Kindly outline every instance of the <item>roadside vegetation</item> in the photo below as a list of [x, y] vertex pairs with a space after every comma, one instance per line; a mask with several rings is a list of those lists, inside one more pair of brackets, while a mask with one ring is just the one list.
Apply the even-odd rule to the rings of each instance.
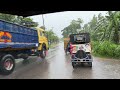
[[72, 20], [72, 21], [69, 26], [65, 27], [62, 31], [62, 34], [64, 38], [69, 36], [70, 34], [84, 32], [89, 32], [91, 36], [92, 46], [93, 51], [93, 55], [102, 57], [119, 58], [120, 60], [120, 11], [108, 11], [106, 16], [102, 16], [101, 12], [98, 16], [96, 16], [94, 15], [91, 21], [83, 25], [83, 27], [81, 27], [83, 23], [83, 20], [79, 18], [77, 19], [79, 20]]
[[93, 55], [101, 57], [105, 57], [112, 58], [120, 59], [120, 45], [118, 45], [108, 41], [100, 42], [95, 41], [97, 42], [92, 42], [93, 51]]
[[53, 48], [57, 46], [59, 42], [59, 37], [54, 33], [52, 29], [46, 31], [46, 36], [48, 39], [49, 44], [49, 48]]

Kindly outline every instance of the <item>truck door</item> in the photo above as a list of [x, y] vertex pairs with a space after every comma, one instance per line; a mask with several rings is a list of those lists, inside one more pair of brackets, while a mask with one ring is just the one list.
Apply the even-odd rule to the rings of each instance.
[[41, 36], [42, 38], [42, 32], [39, 31], [41, 30], [37, 30], [38, 36], [38, 41], [39, 45], [38, 46], [38, 50], [41, 50], [43, 48], [41, 47], [42, 45], [41, 46], [42, 41]]
[[38, 30], [38, 31], [39, 43], [43, 43], [43, 35], [42, 31]]

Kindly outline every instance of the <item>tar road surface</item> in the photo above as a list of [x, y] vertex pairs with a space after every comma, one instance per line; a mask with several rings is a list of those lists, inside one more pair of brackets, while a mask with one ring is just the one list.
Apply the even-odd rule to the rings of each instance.
[[69, 52], [68, 55], [65, 54], [64, 49], [63, 43], [61, 43], [56, 47], [54, 48], [49, 50], [48, 55], [45, 60], [41, 60], [40, 58], [33, 56], [28, 59], [29, 60], [24, 61], [20, 60], [16, 60], [16, 67], [13, 73], [7, 76], [4, 76], [0, 75], [0, 79], [120, 79], [120, 60], [106, 59], [95, 57], [93, 57], [93, 67], [91, 68], [87, 66], [87, 64], [83, 66], [79, 66], [76, 68], [74, 70], [71, 64]]

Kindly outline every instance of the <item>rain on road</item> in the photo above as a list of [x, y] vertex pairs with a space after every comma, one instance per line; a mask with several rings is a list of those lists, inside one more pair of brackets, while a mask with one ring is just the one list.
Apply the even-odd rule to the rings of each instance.
[[93, 67], [91, 68], [86, 65], [82, 67], [78, 67], [74, 69], [73, 68], [71, 64], [70, 57], [69, 53], [67, 56], [64, 52], [63, 43], [60, 43], [58, 46], [53, 49], [54, 50], [49, 51], [48, 56], [45, 60], [42, 61], [40, 60], [36, 57], [30, 57], [28, 62], [27, 60], [26, 63], [23, 64], [23, 62], [19, 62], [16, 66], [15, 70], [11, 75], [5, 76], [0, 75], [0, 79], [120, 79], [120, 60], [105, 59], [96, 57], [92, 58], [94, 59], [93, 63]]

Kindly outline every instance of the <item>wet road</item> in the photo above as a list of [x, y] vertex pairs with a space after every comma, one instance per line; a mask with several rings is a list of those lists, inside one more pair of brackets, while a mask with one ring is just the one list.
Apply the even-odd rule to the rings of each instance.
[[86, 65], [82, 67], [78, 67], [74, 69], [73, 68], [70, 61], [70, 57], [68, 53], [68, 55], [65, 55], [63, 48], [63, 43], [60, 43], [57, 47], [49, 51], [48, 56], [45, 60], [42, 61], [40, 60], [36, 57], [30, 57], [29, 60], [24, 63], [23, 62], [19, 62], [16, 66], [15, 70], [11, 75], [7, 76], [1, 76], [0, 74], [0, 79], [120, 79], [120, 60], [104, 59], [96, 57], [94, 57], [93, 66], [92, 68], [91, 68]]

